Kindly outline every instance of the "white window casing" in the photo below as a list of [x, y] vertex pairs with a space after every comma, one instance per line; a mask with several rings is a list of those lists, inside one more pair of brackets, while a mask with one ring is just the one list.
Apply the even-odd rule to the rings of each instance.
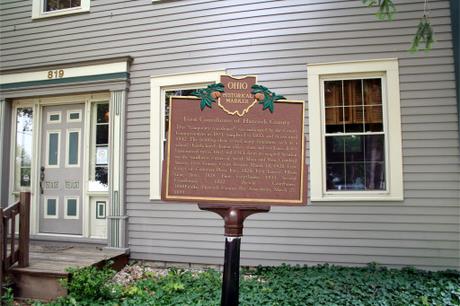
[[163, 152], [163, 146], [165, 126], [164, 127], [165, 113], [164, 88], [182, 88], [194, 86], [205, 83], [216, 83], [220, 82], [220, 76], [225, 74], [225, 70], [216, 70], [218, 71], [198, 72], [193, 72], [184, 74], [180, 74], [156, 76], [151, 77], [150, 127], [150, 200], [161, 200], [161, 184]]
[[32, 19], [48, 18], [49, 17], [59, 16], [79, 13], [88, 12], [90, 11], [90, 0], [81, 0], [81, 5], [78, 7], [63, 9], [52, 11], [45, 11], [45, 0], [32, 0]]
[[[402, 201], [404, 197], [402, 164], [400, 97], [398, 59], [385, 59], [313, 64], [307, 66], [308, 79], [309, 127], [310, 153], [310, 177], [311, 201]], [[324, 100], [322, 85], [325, 79], [358, 77], [357, 78], [371, 76], [380, 76], [382, 80], [384, 125], [385, 136], [386, 190], [370, 191], [326, 191], [324, 130], [325, 119], [323, 110]]]

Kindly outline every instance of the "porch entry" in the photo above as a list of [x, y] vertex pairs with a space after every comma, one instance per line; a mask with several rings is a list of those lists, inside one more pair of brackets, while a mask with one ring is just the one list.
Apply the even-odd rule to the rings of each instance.
[[82, 190], [84, 173], [83, 144], [87, 142], [84, 138], [86, 134], [84, 130], [85, 124], [85, 118], [84, 114], [85, 104], [71, 104], [73, 105], [43, 106], [42, 111], [42, 119], [40, 141], [40, 152], [41, 157], [39, 173], [39, 191], [40, 195], [39, 218], [39, 233], [82, 235], [83, 206], [87, 204]]

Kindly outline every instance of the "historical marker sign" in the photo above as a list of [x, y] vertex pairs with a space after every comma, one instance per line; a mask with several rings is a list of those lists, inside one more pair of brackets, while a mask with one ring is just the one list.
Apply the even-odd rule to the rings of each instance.
[[163, 179], [163, 200], [198, 203], [281, 205], [301, 205], [306, 203], [306, 175], [304, 163], [304, 102], [281, 100], [279, 96], [262, 86], [256, 85], [256, 77], [236, 78], [222, 75], [220, 84], [210, 85], [207, 89], [197, 91], [197, 97], [171, 97], [168, 141]]

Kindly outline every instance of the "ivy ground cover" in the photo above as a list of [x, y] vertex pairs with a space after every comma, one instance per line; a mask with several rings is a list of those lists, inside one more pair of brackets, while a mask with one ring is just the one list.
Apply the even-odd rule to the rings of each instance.
[[[406, 305], [460, 305], [460, 273], [456, 271], [448, 271], [432, 272], [417, 270], [413, 268], [390, 269], [373, 264], [366, 267], [344, 267], [325, 265], [309, 267], [289, 266], [285, 265], [278, 267], [260, 267], [242, 270], [240, 284], [240, 305], [273, 305], [297, 306], [302, 305]], [[97, 270], [93, 268], [76, 269], [72, 271], [73, 277], [65, 285], [69, 291], [69, 296], [52, 302], [46, 305], [200, 305], [205, 306], [220, 305], [221, 281], [221, 272], [212, 269], [197, 271], [181, 270], [177, 269], [159, 270], [140, 265], [130, 265], [117, 274], [109, 269]], [[44, 305], [39, 302], [34, 305]]]

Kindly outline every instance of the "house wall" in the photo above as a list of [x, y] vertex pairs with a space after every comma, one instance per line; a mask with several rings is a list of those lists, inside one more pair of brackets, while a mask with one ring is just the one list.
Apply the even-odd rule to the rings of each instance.
[[373, 261], [392, 266], [412, 265], [432, 269], [459, 268], [460, 169], [458, 128], [449, 0], [429, 1], [436, 42], [432, 51], [413, 54], [407, 52], [423, 10], [423, 0], [397, 0], [398, 11], [393, 22], [383, 22], [376, 19], [373, 9], [365, 8], [361, 0], [264, 1], [254, 0], [214, 1], [208, 0], [160, 1], [152, 3], [148, 1], [103, 0], [91, 1], [91, 13], [31, 21], [31, 1], [11, 0], [1, 2], [2, 69], [19, 68], [40, 64], [52, 64], [128, 55], [134, 59], [131, 69], [131, 84], [127, 99], [126, 128], [126, 206], [129, 217], [128, 236], [132, 259], [221, 264], [223, 260], [223, 222], [215, 215], [197, 210], [196, 205], [163, 204], [149, 200], [149, 143], [150, 77], [166, 74], [225, 69], [231, 75], [257, 75], [259, 83], [290, 99], [308, 100], [306, 64], [314, 63], [398, 57], [400, 66], [400, 77], [405, 200], [401, 202], [346, 202], [310, 203], [307, 207], [273, 208], [271, 213], [252, 216], [246, 222], [241, 256], [243, 265], [274, 264], [317, 264], [326, 262], [345, 265], [365, 264]]

